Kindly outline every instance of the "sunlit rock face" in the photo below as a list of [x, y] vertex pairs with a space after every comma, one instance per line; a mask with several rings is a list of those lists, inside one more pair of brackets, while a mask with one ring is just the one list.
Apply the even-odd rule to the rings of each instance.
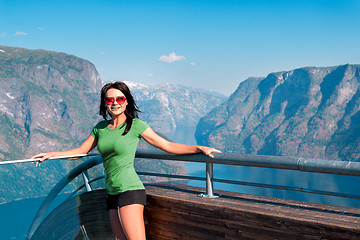
[[358, 161], [360, 150], [360, 65], [348, 65], [318, 68], [314, 67], [301, 68], [286, 72], [271, 73], [265, 78], [250, 78], [240, 84], [238, 88], [232, 95], [229, 100], [213, 110], [198, 123], [196, 135], [198, 142], [218, 147], [227, 151], [238, 152], [250, 154], [279, 155], [284, 155], [352, 161]]
[[[102, 82], [94, 65], [88, 61], [68, 54], [42, 50], [31, 50], [14, 47], [0, 46], [0, 126], [1, 131], [0, 138], [0, 161], [29, 158], [36, 153], [67, 149], [77, 146], [88, 136], [93, 126], [98, 120], [98, 97]], [[45, 167], [36, 168], [31, 164], [20, 164], [0, 167], [0, 203], [13, 199], [45, 195], [54, 185], [75, 163], [67, 161], [48, 161], [41, 165]]]
[[98, 72], [93, 64], [83, 59], [67, 54], [41, 50], [31, 50], [19, 48], [0, 46], [0, 95], [0, 116], [3, 128], [13, 134], [4, 134], [0, 140], [1, 154], [0, 158], [8, 157], [10, 153], [13, 158], [14, 153], [18, 153], [17, 157], [26, 156], [41, 151], [60, 149], [69, 146], [69, 141], [76, 143], [83, 140], [89, 133], [89, 129], [96, 121], [98, 105], [98, 94], [102, 84]]

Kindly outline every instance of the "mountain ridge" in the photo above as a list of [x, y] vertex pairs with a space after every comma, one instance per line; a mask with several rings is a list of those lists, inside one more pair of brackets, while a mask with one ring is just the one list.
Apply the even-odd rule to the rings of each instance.
[[139, 84], [134, 85], [133, 83], [127, 82], [139, 107], [143, 112], [139, 114], [141, 118], [148, 122], [150, 126], [154, 128], [157, 132], [165, 134], [170, 132], [179, 127], [195, 127], [201, 117], [205, 115], [214, 107], [226, 100], [226, 97], [218, 93], [214, 95], [213, 92], [201, 89], [197, 89], [180, 85], [168, 83], [165, 83], [154, 86]]
[[197, 127], [196, 138], [202, 144], [207, 144], [231, 151], [249, 154], [274, 155], [286, 155], [313, 158], [320, 158], [353, 161], [359, 161], [359, 138], [353, 135], [359, 132], [358, 118], [360, 99], [360, 92], [359, 88], [360, 82], [360, 65], [347, 65], [327, 67], [308, 67], [273, 73], [264, 78], [251, 78], [241, 83], [235, 92], [230, 96], [229, 100], [201, 119]]

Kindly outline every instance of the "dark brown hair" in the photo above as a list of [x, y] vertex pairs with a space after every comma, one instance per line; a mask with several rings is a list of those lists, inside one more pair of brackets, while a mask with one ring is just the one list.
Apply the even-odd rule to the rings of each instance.
[[125, 123], [126, 125], [125, 131], [124, 131], [123, 135], [125, 135], [129, 132], [132, 125], [132, 121], [134, 118], [138, 118], [138, 112], [141, 112], [138, 108], [130, 91], [130, 90], [126, 84], [122, 82], [118, 81], [118, 82], [107, 83], [102, 87], [101, 92], [100, 109], [99, 113], [106, 121], [107, 119], [108, 114], [107, 112], [107, 108], [104, 100], [107, 91], [112, 88], [120, 90], [125, 96], [128, 104], [126, 107], [125, 114], [127, 118]]

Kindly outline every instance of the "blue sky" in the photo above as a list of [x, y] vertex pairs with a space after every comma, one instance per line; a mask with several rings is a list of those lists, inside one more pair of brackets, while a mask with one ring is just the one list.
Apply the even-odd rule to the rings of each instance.
[[88, 60], [94, 63], [103, 81], [116, 80], [124, 80], [153, 85], [167, 82], [216, 91], [229, 95], [235, 91], [240, 82], [250, 77], [266, 76], [270, 72], [283, 71], [308, 66], [329, 66], [360, 63], [360, 0], [299, 0], [295, 1], [291, 0], [236, 0], [179, 1], [167, 0], [140, 1], [134, 0], [68, 0], [54, 1], [32, 0], [0, 0], [0, 45], [49, 50], [68, 53]]

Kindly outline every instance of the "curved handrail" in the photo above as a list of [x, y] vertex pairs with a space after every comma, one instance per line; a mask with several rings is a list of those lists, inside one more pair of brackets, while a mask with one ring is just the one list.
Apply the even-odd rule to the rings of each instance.
[[51, 203], [64, 187], [76, 177], [81, 174], [84, 170], [91, 168], [101, 163], [102, 163], [102, 159], [100, 155], [97, 156], [92, 158], [80, 164], [74, 168], [61, 179], [56, 185], [49, 193], [44, 200], [42, 204], [36, 214], [30, 228], [26, 239], [31, 239], [32, 236], [40, 224], [42, 219]]

